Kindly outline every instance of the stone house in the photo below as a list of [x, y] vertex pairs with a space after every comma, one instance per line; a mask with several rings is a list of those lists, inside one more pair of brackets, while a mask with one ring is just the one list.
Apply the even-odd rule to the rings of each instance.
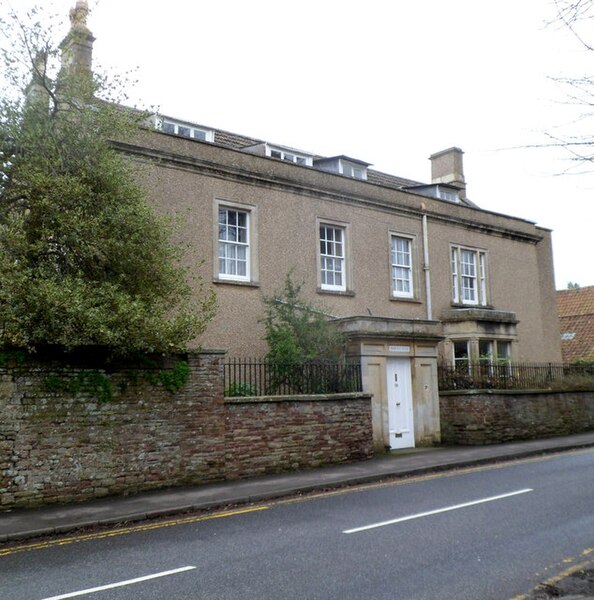
[[[348, 352], [362, 361], [364, 388], [374, 394], [373, 413], [375, 445], [396, 448], [435, 443], [440, 437], [437, 360], [455, 361], [483, 357], [557, 363], [561, 358], [552, 258], [551, 232], [529, 221], [485, 210], [467, 198], [462, 150], [454, 147], [431, 155], [431, 179], [424, 183], [376, 171], [366, 161], [347, 156], [321, 156], [262, 139], [256, 139], [163, 115], [155, 115], [136, 139], [117, 142], [117, 147], [143, 165], [142, 180], [157, 211], [181, 217], [180, 241], [189, 247], [185, 260], [191, 271], [213, 285], [218, 295], [219, 312], [196, 345], [227, 349], [229, 356], [260, 357], [267, 351], [263, 338], [263, 298], [281, 289], [286, 274], [292, 270], [308, 300], [324, 308], [348, 337]], [[86, 26], [86, 3], [79, 1], [71, 16], [72, 29], [62, 44], [64, 64], [90, 67], [93, 38]]]
[[585, 287], [557, 291], [557, 300], [561, 334], [561, 347], [563, 362], [571, 363], [579, 359], [594, 361], [594, 285]]

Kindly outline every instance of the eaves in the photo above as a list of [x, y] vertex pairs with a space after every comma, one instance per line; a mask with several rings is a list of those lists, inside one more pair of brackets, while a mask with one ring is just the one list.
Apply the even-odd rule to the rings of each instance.
[[[526, 243], [536, 244], [542, 240], [543, 236], [529, 233], [510, 228], [484, 223], [468, 218], [463, 218], [432, 210], [409, 207], [376, 198], [371, 198], [343, 191], [339, 192], [301, 183], [282, 177], [273, 177], [260, 173], [211, 161], [114, 140], [113, 144], [116, 149], [146, 162], [154, 163], [189, 172], [196, 172], [227, 181], [234, 181], [282, 191], [319, 198], [336, 203], [372, 208], [390, 214], [394, 213], [416, 219], [420, 219], [425, 215], [433, 220], [445, 223], [451, 226], [498, 236]], [[383, 190], [389, 189], [367, 182], [365, 183]], [[398, 193], [407, 194], [403, 189]]]

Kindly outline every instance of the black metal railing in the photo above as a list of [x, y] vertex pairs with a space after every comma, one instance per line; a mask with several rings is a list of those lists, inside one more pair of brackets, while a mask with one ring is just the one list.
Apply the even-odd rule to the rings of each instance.
[[362, 391], [361, 366], [359, 362], [345, 362], [335, 363], [315, 361], [302, 363], [281, 363], [268, 361], [264, 359], [243, 359], [237, 358], [228, 360], [224, 365], [224, 384], [225, 396], [237, 397], [242, 396], [317, 394], [356, 392]]
[[440, 390], [481, 389], [542, 389], [552, 387], [562, 387], [564, 383], [578, 382], [582, 385], [591, 381], [594, 387], [594, 365], [590, 364], [518, 363], [505, 362], [491, 363], [487, 361], [472, 362], [466, 361], [459, 361], [455, 364], [447, 363], [438, 365], [438, 384]]

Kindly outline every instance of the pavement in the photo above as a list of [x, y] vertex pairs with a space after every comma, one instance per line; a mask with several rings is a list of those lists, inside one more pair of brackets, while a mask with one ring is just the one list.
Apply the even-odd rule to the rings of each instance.
[[226, 506], [266, 500], [308, 492], [324, 490], [400, 477], [404, 477], [516, 459], [594, 446], [594, 431], [576, 435], [485, 446], [465, 446], [406, 449], [378, 455], [368, 461], [217, 483], [191, 487], [181, 487], [140, 493], [128, 496], [115, 496], [74, 504], [50, 506], [32, 509], [17, 509], [0, 513], [0, 543], [48, 535], [60, 534], [83, 528], [133, 522], [185, 512], [219, 508]]

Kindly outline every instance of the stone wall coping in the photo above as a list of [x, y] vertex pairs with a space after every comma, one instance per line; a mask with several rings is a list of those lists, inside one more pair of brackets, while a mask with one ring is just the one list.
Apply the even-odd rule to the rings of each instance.
[[208, 349], [188, 350], [186, 353], [189, 356], [214, 355], [226, 355], [229, 351], [225, 349], [214, 349]]
[[321, 394], [272, 396], [226, 397], [224, 400], [225, 404], [248, 404], [269, 403], [292, 402], [319, 402], [336, 401], [359, 400], [371, 400], [373, 394], [365, 392], [353, 392], [349, 393]]
[[502, 390], [496, 389], [450, 390], [439, 391], [439, 396], [471, 396], [494, 395], [510, 396], [535, 395], [546, 395], [572, 393], [594, 393], [594, 388], [588, 389], [573, 388], [560, 390], [549, 388], [541, 389], [506, 389]]

